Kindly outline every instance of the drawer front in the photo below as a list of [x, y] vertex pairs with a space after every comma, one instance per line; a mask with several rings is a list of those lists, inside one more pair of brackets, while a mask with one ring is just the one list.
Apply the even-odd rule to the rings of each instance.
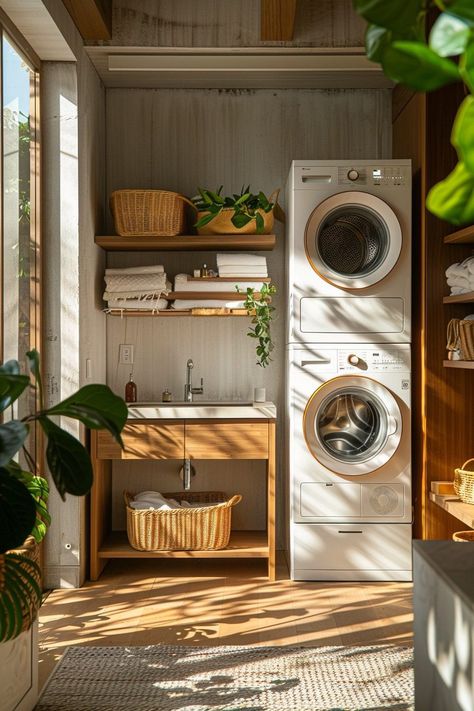
[[140, 424], [136, 424], [126, 424], [122, 432], [122, 438], [126, 449], [123, 450], [108, 432], [102, 430], [97, 432], [97, 459], [123, 460], [134, 459], [182, 459], [184, 455], [184, 424]]
[[192, 459], [268, 459], [268, 424], [259, 422], [233, 423], [191, 424], [186, 423], [186, 457]]

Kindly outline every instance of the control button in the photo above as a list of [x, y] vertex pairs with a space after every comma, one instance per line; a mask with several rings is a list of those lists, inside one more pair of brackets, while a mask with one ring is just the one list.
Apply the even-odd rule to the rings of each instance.
[[359, 177], [359, 173], [357, 170], [353, 169], [352, 169], [348, 171], [347, 175], [348, 179], [352, 181], [356, 181]]
[[353, 354], [350, 354], [348, 357], [348, 362], [352, 365], [356, 366], [359, 365], [360, 359], [357, 355]]

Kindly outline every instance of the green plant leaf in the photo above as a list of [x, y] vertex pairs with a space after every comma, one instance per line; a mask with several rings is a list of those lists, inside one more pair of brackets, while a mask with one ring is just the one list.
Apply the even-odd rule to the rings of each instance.
[[[214, 203], [222, 205], [224, 204], [224, 198], [219, 195], [221, 194], [208, 190], [207, 192], [210, 197]], [[219, 191], [222, 190], [222, 185]]]
[[444, 4], [448, 12], [453, 14], [474, 24], [474, 6], [471, 0], [444, 0]]
[[21, 448], [28, 434], [28, 426], [17, 420], [13, 420], [1, 425], [0, 426], [0, 467], [5, 466]]
[[10, 360], [0, 366], [0, 411], [4, 411], [9, 406], [18, 398], [29, 384], [29, 376], [20, 374], [20, 367], [18, 361], [14, 360]]
[[460, 107], [454, 122], [451, 140], [458, 153], [459, 159], [465, 166], [468, 171], [474, 174], [474, 97], [470, 95], [465, 98]]
[[474, 223], [474, 174], [469, 171], [464, 164], [460, 162], [452, 172], [445, 179], [434, 186], [428, 194], [426, 203], [428, 208], [434, 215], [455, 225], [469, 224]]
[[38, 584], [41, 574], [40, 570], [37, 564], [26, 556], [8, 552], [0, 563], [3, 574], [3, 582], [0, 586], [0, 643], [14, 638], [22, 632], [24, 617], [31, 625], [41, 603], [41, 590]]
[[209, 196], [207, 191], [202, 189], [198, 187], [198, 191], [204, 203], [208, 205], [212, 204], [212, 200]]
[[449, 59], [441, 57], [428, 47], [420, 42], [396, 41], [384, 50], [382, 65], [385, 73], [393, 80], [404, 84], [419, 91], [430, 91], [459, 80], [460, 76], [457, 65]]
[[235, 202], [235, 206], [237, 206], [241, 205], [246, 202], [249, 198], [250, 197], [250, 193], [248, 192], [246, 192], [238, 198]]
[[256, 224], [256, 228], [257, 234], [262, 234], [264, 230], [264, 220], [262, 216], [258, 211], [255, 216]]
[[211, 212], [202, 217], [196, 222], [194, 226], [198, 228], [199, 228], [203, 227], [209, 223], [215, 218], [215, 214]]
[[370, 23], [398, 32], [403, 36], [413, 27], [417, 25], [419, 16], [424, 9], [424, 0], [353, 0], [355, 10]]
[[128, 416], [127, 407], [122, 398], [116, 396], [108, 386], [101, 384], [90, 384], [81, 388], [73, 395], [47, 410], [41, 414], [66, 416], [80, 421], [86, 426], [92, 429], [107, 429], [120, 444], [123, 444], [120, 435]]
[[47, 461], [57, 489], [64, 501], [66, 492], [76, 496], [85, 495], [90, 490], [93, 480], [93, 475], [91, 463], [87, 450], [83, 446], [75, 437], [60, 428], [47, 417], [41, 416], [39, 421], [48, 439], [46, 453]]
[[231, 219], [232, 224], [238, 229], [240, 229], [246, 225], [250, 222], [252, 218], [248, 215], [240, 212], [233, 215]]
[[34, 500], [36, 512], [36, 518], [34, 526], [30, 533], [38, 544], [44, 537], [51, 522], [51, 518], [48, 511], [47, 504], [49, 496], [49, 485], [46, 479], [40, 476], [35, 475], [30, 472], [22, 470], [17, 462], [10, 461], [6, 468], [11, 476], [22, 482]]
[[0, 554], [21, 545], [30, 533], [35, 523], [36, 513], [35, 502], [22, 482], [13, 477], [3, 466], [0, 470]]
[[371, 24], [369, 24], [366, 31], [365, 38], [365, 43], [367, 58], [374, 62], [381, 63], [385, 49], [391, 44], [392, 38], [392, 32], [383, 27]]
[[459, 64], [459, 69], [461, 77], [472, 93], [474, 93], [474, 39], [471, 39], [465, 50], [464, 54], [461, 56]]
[[42, 408], [43, 406], [43, 392], [39, 352], [35, 349], [27, 352], [26, 355], [28, 361], [28, 365], [30, 370], [33, 374], [35, 378], [36, 382], [38, 386], [39, 396], [39, 400]]
[[469, 41], [471, 34], [471, 28], [468, 23], [453, 15], [446, 13], [442, 13], [435, 22], [430, 33], [429, 40], [429, 45], [432, 50], [436, 52], [439, 56], [444, 57], [459, 55], [463, 53]]

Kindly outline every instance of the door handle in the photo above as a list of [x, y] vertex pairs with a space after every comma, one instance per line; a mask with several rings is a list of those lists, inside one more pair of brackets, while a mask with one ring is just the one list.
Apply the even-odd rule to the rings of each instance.
[[364, 532], [361, 530], [338, 530], [338, 533], [343, 534], [347, 533], [354, 534], [361, 534]]
[[332, 362], [330, 358], [326, 359], [312, 360], [302, 360], [301, 362], [301, 366], [304, 367], [311, 365], [314, 365], [329, 364]]

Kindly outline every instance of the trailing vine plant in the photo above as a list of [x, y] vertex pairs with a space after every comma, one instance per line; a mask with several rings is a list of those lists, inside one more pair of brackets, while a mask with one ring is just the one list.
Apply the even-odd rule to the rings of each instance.
[[[271, 327], [272, 313], [276, 310], [271, 304], [272, 295], [276, 294], [276, 286], [270, 283], [264, 283], [257, 294], [252, 287], [246, 289], [245, 307], [252, 318], [247, 335], [252, 338], [257, 339], [256, 352], [257, 360], [257, 364], [264, 368], [268, 366], [272, 359], [271, 354], [274, 348], [271, 336], [270, 325]], [[240, 288], [236, 287], [238, 292], [240, 293]]]
[[[455, 225], [474, 223], [474, 95], [474, 0], [353, 0], [355, 10], [369, 23], [366, 32], [366, 51], [369, 59], [380, 64], [388, 77], [417, 91], [429, 92], [455, 82], [463, 82], [467, 96], [460, 105], [453, 127], [451, 141], [458, 154], [458, 163], [452, 172], [443, 180], [432, 187], [427, 197], [427, 207], [434, 215]], [[437, 9], [441, 11], [427, 37], [425, 27], [428, 12]]]

